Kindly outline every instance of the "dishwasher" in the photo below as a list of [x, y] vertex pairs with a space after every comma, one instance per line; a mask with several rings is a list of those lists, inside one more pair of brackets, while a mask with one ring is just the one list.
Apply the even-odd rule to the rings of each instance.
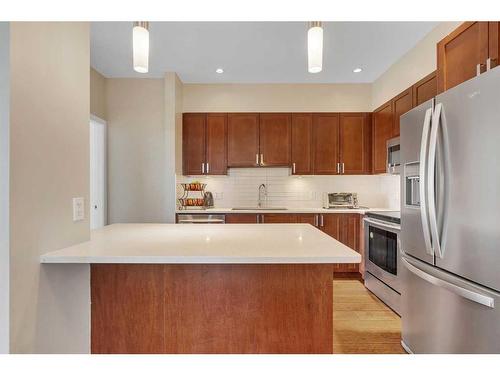
[[225, 224], [225, 215], [217, 214], [179, 214], [177, 217], [177, 223], [180, 224]]

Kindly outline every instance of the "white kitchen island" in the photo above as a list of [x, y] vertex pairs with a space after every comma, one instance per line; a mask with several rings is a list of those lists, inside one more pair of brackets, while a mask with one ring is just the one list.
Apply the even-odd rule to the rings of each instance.
[[137, 224], [114, 224], [92, 232], [90, 241], [45, 254], [41, 258], [41, 263], [87, 263], [91, 265], [91, 353], [333, 353], [332, 319], [333, 314], [332, 289], [333, 263], [358, 263], [362, 260], [358, 253], [308, 224], [243, 224], [221, 225]]

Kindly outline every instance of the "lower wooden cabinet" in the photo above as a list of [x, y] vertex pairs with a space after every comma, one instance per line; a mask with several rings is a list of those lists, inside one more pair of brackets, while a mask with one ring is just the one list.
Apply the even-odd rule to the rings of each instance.
[[226, 224], [254, 224], [258, 223], [258, 216], [257, 214], [245, 213], [238, 213], [234, 214], [226, 214], [225, 216], [225, 220]]
[[274, 223], [297, 223], [297, 215], [295, 214], [277, 214], [272, 213], [268, 214], [261, 214], [260, 224], [261, 223], [271, 224]]

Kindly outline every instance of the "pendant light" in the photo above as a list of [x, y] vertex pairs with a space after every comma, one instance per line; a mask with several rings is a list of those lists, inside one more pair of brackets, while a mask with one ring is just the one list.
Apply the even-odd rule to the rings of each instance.
[[318, 73], [322, 71], [323, 45], [323, 30], [322, 23], [319, 21], [309, 22], [308, 35], [308, 69], [309, 73]]
[[142, 21], [140, 22], [134, 22], [133, 27], [133, 66], [135, 71], [141, 73], [148, 73], [149, 55], [149, 23]]

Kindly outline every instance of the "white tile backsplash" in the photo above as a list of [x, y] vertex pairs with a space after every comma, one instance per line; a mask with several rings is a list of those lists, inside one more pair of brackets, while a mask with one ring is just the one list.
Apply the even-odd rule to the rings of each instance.
[[227, 176], [176, 176], [177, 183], [199, 181], [207, 184], [207, 190], [213, 192], [216, 207], [226, 208], [240, 206], [255, 206], [258, 198], [258, 188], [260, 184], [265, 183], [268, 191], [267, 204], [274, 206], [281, 206], [293, 208], [317, 208], [322, 207], [325, 193], [332, 192], [357, 192], [360, 206], [399, 209], [400, 183], [399, 176], [385, 175], [301, 176], [290, 176], [290, 168], [230, 168]]

